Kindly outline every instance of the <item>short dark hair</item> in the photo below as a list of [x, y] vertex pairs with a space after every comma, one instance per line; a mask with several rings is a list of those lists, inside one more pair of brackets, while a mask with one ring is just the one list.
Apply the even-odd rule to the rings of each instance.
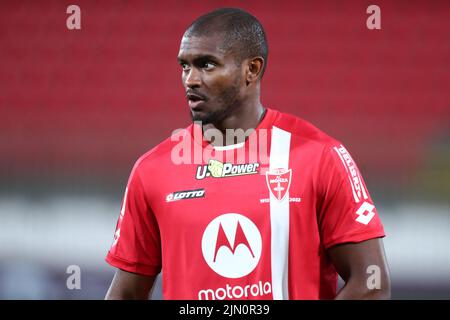
[[268, 46], [265, 32], [261, 24], [256, 17], [241, 9], [237, 8], [220, 8], [199, 17], [188, 27], [184, 35], [185, 37], [198, 36], [202, 36], [217, 33], [223, 34], [223, 41], [222, 48], [236, 52], [236, 57], [240, 60], [237, 62], [241, 63], [243, 59], [259, 56], [263, 57], [264, 61], [261, 77], [264, 73], [267, 64], [268, 52]]

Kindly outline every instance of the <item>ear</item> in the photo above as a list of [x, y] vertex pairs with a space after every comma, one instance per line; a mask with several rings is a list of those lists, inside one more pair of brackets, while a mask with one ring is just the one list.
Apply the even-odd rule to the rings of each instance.
[[262, 57], [255, 57], [253, 58], [247, 59], [246, 64], [246, 82], [247, 86], [251, 84], [252, 83], [256, 82], [260, 79], [265, 61]]

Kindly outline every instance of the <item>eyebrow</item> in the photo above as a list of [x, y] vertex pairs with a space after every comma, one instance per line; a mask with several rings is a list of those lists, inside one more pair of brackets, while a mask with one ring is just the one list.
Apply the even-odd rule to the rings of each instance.
[[[196, 62], [202, 61], [209, 60], [216, 62], [219, 62], [219, 58], [213, 55], [207, 54], [200, 54], [202, 55], [198, 55], [194, 56], [193, 60], [194, 64]], [[186, 62], [186, 60], [179, 57], [177, 57], [177, 59], [179, 63], [184, 62]]]

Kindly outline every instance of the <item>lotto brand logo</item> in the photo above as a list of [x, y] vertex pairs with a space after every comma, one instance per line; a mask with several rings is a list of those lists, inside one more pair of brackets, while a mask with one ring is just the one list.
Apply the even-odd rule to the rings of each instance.
[[375, 215], [374, 211], [375, 207], [372, 203], [364, 202], [355, 213], [359, 216], [356, 219], [356, 221], [365, 225], [367, 225], [372, 219]]
[[166, 196], [166, 202], [171, 202], [186, 199], [199, 198], [204, 197], [205, 193], [205, 189], [197, 189], [193, 190], [179, 191], [171, 193]]
[[221, 178], [228, 177], [245, 175], [254, 174], [258, 174], [259, 163], [255, 163], [239, 164], [234, 165], [230, 163], [223, 163], [214, 159], [210, 159], [208, 165], [202, 165], [197, 167], [196, 179], [201, 180], [207, 177]]
[[240, 278], [245, 276], [252, 272], [258, 264], [261, 255], [262, 247], [262, 241], [260, 233], [255, 224], [249, 219], [241, 214], [233, 213], [228, 213], [219, 216], [209, 223], [204, 232], [202, 239], [202, 250], [203, 256], [208, 265], [213, 271], [222, 276], [228, 278]]

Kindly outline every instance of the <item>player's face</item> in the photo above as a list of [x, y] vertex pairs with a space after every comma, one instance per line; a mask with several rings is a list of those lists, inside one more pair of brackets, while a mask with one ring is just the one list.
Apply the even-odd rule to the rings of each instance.
[[178, 60], [182, 68], [182, 79], [192, 117], [194, 121], [201, 121], [205, 124], [210, 123], [220, 123], [238, 107], [241, 103], [240, 93], [243, 81], [243, 74], [240, 65], [236, 64], [236, 59], [232, 52], [227, 52], [221, 48], [220, 44], [222, 40], [220, 35], [210, 35], [212, 36], [184, 37], [181, 42]]

